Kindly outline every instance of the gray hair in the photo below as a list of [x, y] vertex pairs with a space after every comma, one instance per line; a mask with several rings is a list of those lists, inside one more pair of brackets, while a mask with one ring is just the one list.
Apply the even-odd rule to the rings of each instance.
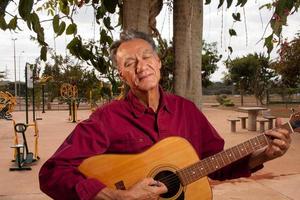
[[120, 39], [112, 43], [112, 44], [110, 47], [110, 56], [114, 67], [117, 67], [116, 55], [119, 47], [124, 42], [135, 39], [142, 39], [146, 41], [152, 46], [153, 50], [157, 51], [156, 50], [156, 46], [154, 41], [151, 36], [143, 32], [136, 31], [132, 30], [126, 30], [120, 33]]

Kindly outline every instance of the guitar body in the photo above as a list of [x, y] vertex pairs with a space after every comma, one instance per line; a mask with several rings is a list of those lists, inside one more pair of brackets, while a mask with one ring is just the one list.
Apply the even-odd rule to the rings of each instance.
[[79, 166], [79, 171], [89, 178], [96, 178], [110, 188], [119, 189], [127, 189], [139, 181], [146, 177], [152, 177], [156, 180], [162, 180], [173, 179], [170, 185], [166, 184], [168, 188], [168, 193], [161, 195], [161, 200], [165, 199], [172, 200], [208, 200], [212, 199], [212, 192], [207, 177], [204, 177], [186, 186], [182, 185], [175, 171], [179, 170], [199, 161], [198, 156], [193, 148], [185, 139], [178, 137], [169, 137], [159, 142], [143, 153], [130, 155], [124, 154], [106, 154], [94, 156], [87, 159]]

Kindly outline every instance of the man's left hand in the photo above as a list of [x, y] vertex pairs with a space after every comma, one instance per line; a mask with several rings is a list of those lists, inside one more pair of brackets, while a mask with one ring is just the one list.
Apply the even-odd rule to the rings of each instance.
[[265, 134], [271, 138], [270, 144], [269, 145], [264, 152], [268, 160], [271, 160], [281, 156], [284, 155], [289, 148], [291, 143], [291, 139], [289, 131], [285, 129], [280, 128], [282, 122], [280, 118], [277, 118], [276, 121], [276, 126], [277, 128], [270, 130], [266, 131]]

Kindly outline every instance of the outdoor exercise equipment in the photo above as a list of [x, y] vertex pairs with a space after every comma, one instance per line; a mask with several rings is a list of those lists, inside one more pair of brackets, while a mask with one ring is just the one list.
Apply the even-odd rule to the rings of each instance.
[[[41, 158], [38, 155], [38, 145], [39, 131], [37, 121], [35, 121], [31, 124], [17, 123], [13, 120], [14, 130], [14, 145], [10, 147], [15, 149], [14, 154], [14, 161], [16, 165], [16, 167], [12, 167], [11, 166], [10, 171], [21, 170], [31, 170], [31, 168], [25, 165], [35, 162]], [[29, 149], [26, 136], [26, 131], [28, 127], [33, 127], [34, 129], [34, 152], [29, 152]], [[22, 144], [20, 141], [19, 134], [21, 134], [21, 136]]]
[[38, 82], [41, 86], [42, 92], [42, 113], [45, 113], [45, 86], [47, 83], [48, 82], [54, 78], [51, 76], [50, 76], [45, 75], [41, 77], [38, 81]]
[[12, 118], [11, 112], [13, 112], [16, 104], [16, 98], [10, 93], [6, 91], [7, 92], [0, 91], [0, 119], [2, 119], [11, 120]]
[[78, 97], [78, 90], [76, 86], [77, 85], [72, 85], [67, 83], [63, 83], [60, 89], [61, 96], [68, 102], [69, 106], [69, 120], [72, 122], [76, 122], [77, 120], [77, 108], [76, 104]]

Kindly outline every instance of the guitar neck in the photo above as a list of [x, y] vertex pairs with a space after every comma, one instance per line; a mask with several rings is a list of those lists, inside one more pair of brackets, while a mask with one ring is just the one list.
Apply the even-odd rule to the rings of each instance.
[[[224, 167], [264, 147], [269, 144], [269, 138], [264, 134], [262, 134], [238, 145], [225, 150], [214, 155], [206, 158], [198, 162], [180, 170], [177, 173], [181, 180], [183, 185], [187, 185], [196, 181], [203, 177]], [[289, 122], [285, 124], [280, 127], [286, 129], [293, 133], [293, 131]]]

